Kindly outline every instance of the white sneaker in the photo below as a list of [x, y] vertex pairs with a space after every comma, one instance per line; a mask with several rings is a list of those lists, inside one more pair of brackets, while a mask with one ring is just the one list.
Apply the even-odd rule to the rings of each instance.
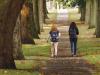
[[54, 55], [51, 55], [51, 57], [54, 57]]
[[76, 57], [78, 55], [73, 55], [73, 57]]

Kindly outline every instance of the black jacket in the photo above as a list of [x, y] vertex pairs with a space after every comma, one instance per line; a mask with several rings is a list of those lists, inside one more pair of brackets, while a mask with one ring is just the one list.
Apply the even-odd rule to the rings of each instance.
[[[76, 35], [79, 35], [79, 31], [77, 27], [73, 27], [75, 28], [71, 27], [70, 26], [69, 31], [71, 28], [75, 29], [76, 31]], [[69, 33], [69, 35], [71, 38], [70, 34], [70, 30]]]

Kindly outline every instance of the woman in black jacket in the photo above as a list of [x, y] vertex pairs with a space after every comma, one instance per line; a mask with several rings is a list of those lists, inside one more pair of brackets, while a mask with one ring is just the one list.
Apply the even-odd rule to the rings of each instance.
[[75, 22], [73, 22], [70, 24], [69, 31], [69, 36], [70, 40], [71, 50], [72, 56], [76, 56], [77, 46], [77, 37], [78, 39], [77, 35], [79, 35], [79, 31], [77, 27]]

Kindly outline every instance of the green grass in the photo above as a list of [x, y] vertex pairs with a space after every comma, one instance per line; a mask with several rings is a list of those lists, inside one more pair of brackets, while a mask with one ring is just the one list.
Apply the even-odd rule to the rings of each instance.
[[[96, 39], [92, 38], [91, 40], [91, 38], [87, 40], [83, 39], [79, 39], [78, 42], [78, 51], [79, 55], [87, 55], [96, 54], [100, 54], [100, 46], [99, 39], [94, 38]], [[97, 42], [97, 40], [98, 40], [98, 41]]]
[[80, 32], [78, 42], [78, 54], [82, 56], [91, 55], [95, 54], [93, 55], [100, 54], [100, 38], [95, 38], [95, 35], [93, 35], [95, 31], [95, 28], [89, 29], [88, 30], [88, 25], [83, 24], [82, 26], [82, 24], [78, 24], [79, 32]]
[[92, 64], [94, 64], [98, 66], [99, 65], [100, 67], [100, 55], [86, 55], [88, 56], [84, 56], [83, 58], [88, 61]]
[[94, 65], [95, 69], [94, 67], [95, 73], [92, 74], [95, 75], [100, 75], [100, 55], [86, 55], [88, 56], [84, 56], [83, 59], [84, 59], [90, 64]]
[[100, 72], [96, 73], [93, 75], [100, 75]]
[[1, 69], [0, 71], [0, 75], [39, 75], [39, 72], [29, 71], [31, 72], [26, 71], [16, 70], [5, 70]]
[[22, 48], [23, 52], [25, 56], [49, 56], [50, 54], [50, 45], [23, 45]]
[[19, 60], [21, 61], [17, 60], [15, 61], [16, 65], [16, 68], [19, 69], [34, 69], [39, 66], [37, 65], [40, 64], [36, 61], [32, 60]]
[[80, 26], [82, 25], [77, 26], [79, 27], [80, 35], [79, 34], [78, 45], [78, 55], [82, 56], [84, 60], [85, 59], [89, 64], [95, 65], [94, 66], [98, 68], [95, 68], [95, 72], [96, 71], [93, 75], [100, 75], [100, 71], [99, 73], [100, 69], [100, 38], [95, 38], [95, 35], [93, 35], [95, 31], [95, 28], [91, 29], [88, 29], [88, 26], [84, 25]]

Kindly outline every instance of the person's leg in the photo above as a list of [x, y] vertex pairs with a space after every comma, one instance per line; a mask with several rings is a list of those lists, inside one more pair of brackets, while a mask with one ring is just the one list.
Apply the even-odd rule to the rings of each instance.
[[74, 52], [73, 48], [74, 50], [73, 46], [74, 48], [73, 44], [74, 45], [72, 37], [70, 40], [71, 50], [72, 55], [74, 54], [73, 50]]
[[57, 56], [58, 44], [58, 42], [55, 42], [54, 44], [55, 56]]
[[51, 42], [51, 57], [54, 57], [54, 44], [55, 43]]
[[76, 55], [77, 47], [77, 38], [75, 38], [74, 41], [74, 55]]

